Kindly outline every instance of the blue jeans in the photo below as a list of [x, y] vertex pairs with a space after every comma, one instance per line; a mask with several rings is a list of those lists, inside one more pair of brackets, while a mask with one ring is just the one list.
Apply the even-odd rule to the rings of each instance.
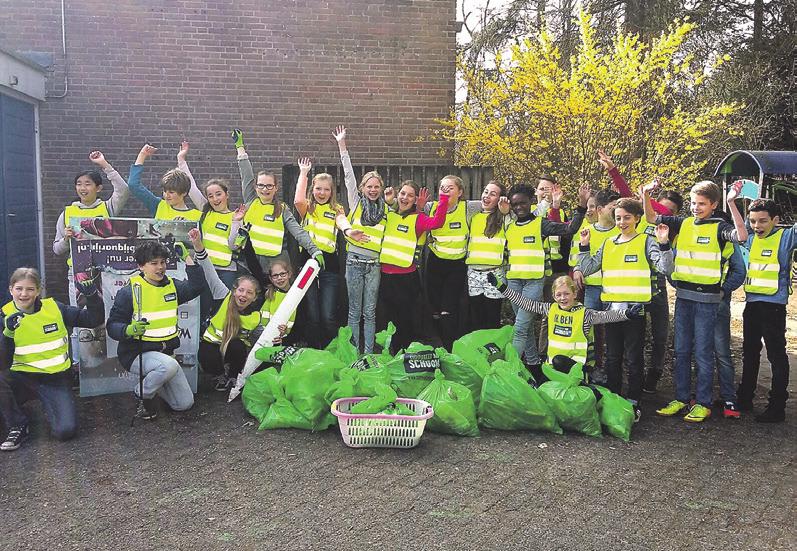
[[734, 382], [734, 367], [731, 356], [730, 343], [730, 295], [719, 303], [714, 334], [714, 341], [716, 362], [720, 388], [720, 398], [724, 401], [736, 402], [736, 388]]
[[57, 440], [66, 440], [75, 436], [78, 428], [75, 400], [71, 389], [72, 381], [70, 370], [50, 375], [29, 374], [17, 371], [3, 370], [0, 374], [0, 412], [7, 427], [28, 425], [28, 417], [20, 406], [31, 399], [39, 399], [51, 427], [51, 433]]
[[373, 353], [376, 324], [376, 309], [380, 279], [380, 263], [375, 259], [368, 259], [349, 252], [346, 262], [346, 278], [348, 290], [349, 307], [348, 312], [348, 324], [352, 331], [355, 346], [360, 348], [360, 320], [363, 319], [363, 353], [368, 354]]
[[714, 332], [717, 319], [718, 303], [702, 303], [677, 297], [675, 305], [674, 325], [675, 335], [675, 399], [689, 403], [691, 386], [691, 366], [693, 354], [697, 372], [696, 397], [697, 402], [706, 407], [711, 407], [715, 356]]
[[307, 315], [307, 325], [306, 338], [314, 348], [324, 348], [337, 333], [336, 310], [339, 273], [322, 270], [318, 276], [317, 282], [310, 286], [304, 299]]
[[605, 310], [607, 305], [602, 302], [600, 297], [602, 289], [602, 285], [585, 285], [584, 290], [584, 307], [595, 310]]
[[[537, 347], [537, 340], [532, 329], [536, 315], [513, 304], [512, 307], [516, 316], [514, 327], [513, 345], [519, 355], [523, 356], [527, 364], [533, 365], [541, 363]], [[509, 279], [507, 283], [509, 288], [529, 299], [535, 301], [541, 301], [543, 294], [544, 278], [538, 279]]]

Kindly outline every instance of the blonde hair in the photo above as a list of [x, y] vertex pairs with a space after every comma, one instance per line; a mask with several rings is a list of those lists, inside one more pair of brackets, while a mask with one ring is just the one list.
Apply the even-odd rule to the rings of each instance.
[[233, 302], [232, 294], [240, 285], [241, 281], [248, 281], [252, 283], [255, 289], [256, 297], [260, 292], [260, 285], [255, 277], [248, 275], [242, 275], [236, 279], [231, 290], [224, 321], [220, 347], [220, 351], [223, 358], [230, 341], [237, 336], [240, 330], [241, 326], [240, 312]]
[[279, 189], [279, 182], [275, 173], [270, 172], [262, 170], [257, 173], [256, 179], [261, 176], [265, 176], [270, 177], [273, 181], [275, 185], [275, 193], [273, 198], [272, 203], [274, 207], [273, 214], [276, 218], [282, 215], [282, 211], [283, 205], [279, 199], [277, 193]]
[[[271, 263], [268, 274], [270, 281], [272, 269], [276, 266], [282, 266], [284, 270], [288, 273], [288, 280], [292, 281], [294, 275], [292, 267], [289, 261], [281, 259], [278, 259]], [[267, 302], [273, 299], [275, 295], [277, 288], [271, 281], [265, 293], [265, 301]]]
[[691, 194], [700, 195], [708, 199], [713, 203], [717, 203], [721, 200], [722, 193], [718, 185], [713, 182], [708, 180], [704, 180], [695, 184], [690, 191]]
[[358, 189], [361, 191], [364, 185], [368, 180], [372, 178], [376, 178], [380, 183], [380, 184], [384, 189], [384, 183], [383, 179], [380, 174], [376, 171], [369, 171], [362, 176]]
[[30, 267], [19, 267], [11, 275], [9, 281], [9, 288], [19, 281], [26, 279], [30, 279], [34, 281], [37, 289], [42, 290], [41, 277], [39, 272], [37, 269]]
[[567, 275], [563, 275], [555, 279], [552, 286], [552, 290], [555, 292], [556, 289], [562, 286], [566, 286], [575, 294], [577, 294], [577, 289], [576, 285], [574, 281], [571, 277]]
[[309, 202], [307, 211], [310, 213], [314, 212], [317, 203], [312, 192], [316, 183], [316, 182], [323, 181], [329, 182], [331, 191], [330, 198], [328, 204], [333, 211], [337, 213], [342, 210], [336, 198], [336, 189], [333, 177], [328, 173], [318, 173], [313, 177], [310, 188], [308, 191], [308, 198]]

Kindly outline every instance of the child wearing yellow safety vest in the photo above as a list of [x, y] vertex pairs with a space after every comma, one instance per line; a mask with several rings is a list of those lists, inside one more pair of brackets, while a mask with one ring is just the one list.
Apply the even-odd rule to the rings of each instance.
[[117, 353], [121, 365], [138, 379], [143, 367], [143, 395], [139, 396], [139, 384], [134, 385], [136, 396], [143, 401], [143, 418], [151, 420], [157, 416], [157, 406], [154, 399], [157, 394], [175, 411], [185, 411], [193, 405], [194, 399], [192, 391], [180, 365], [173, 356], [174, 352], [180, 345], [177, 305], [197, 298], [206, 284], [200, 267], [195, 265], [190, 256], [185, 257], [187, 280], [170, 279], [166, 274], [167, 261], [171, 253], [164, 245], [152, 239], [139, 246], [133, 255], [140, 272], [130, 278], [129, 283], [118, 291], [106, 323], [107, 335], [118, 341]]
[[481, 198], [481, 211], [473, 215], [471, 219], [466, 258], [469, 302], [469, 310], [470, 330], [492, 329], [500, 326], [501, 305], [503, 297], [488, 281], [488, 276], [491, 272], [497, 277], [504, 275], [505, 253], [506, 246], [505, 219], [510, 210], [510, 206], [506, 193], [506, 187], [496, 181], [490, 181], [484, 188]]
[[279, 198], [279, 185], [275, 174], [261, 170], [256, 176], [244, 145], [242, 130], [235, 128], [232, 133], [237, 152], [237, 158], [246, 212], [241, 221], [234, 221], [229, 242], [234, 243], [240, 228], [247, 239], [238, 241], [236, 248], [251, 246], [263, 271], [267, 272], [271, 263], [279, 258], [287, 258], [287, 246], [286, 231], [294, 237], [300, 246], [316, 259], [323, 270], [324, 264], [324, 257], [305, 229], [298, 223], [290, 209]]
[[[568, 237], [578, 231], [586, 212], [586, 205], [591, 191], [584, 185], [579, 191], [580, 204], [571, 223], [554, 222], [544, 217], [533, 216], [531, 206], [535, 191], [528, 185], [521, 184], [512, 187], [509, 192], [509, 199], [514, 219], [505, 228], [509, 258], [509, 268], [507, 274], [509, 288], [532, 301], [542, 301], [546, 275], [550, 274], [550, 252], [544, 244], [552, 238]], [[513, 304], [516, 316], [514, 328], [513, 345], [527, 365], [534, 366], [542, 364], [537, 347], [537, 338], [532, 329], [536, 315], [531, 311], [519, 308]]]
[[[378, 171], [365, 172], [358, 186], [346, 144], [346, 129], [342, 125], [336, 129], [334, 136], [338, 144], [344, 171], [349, 209], [349, 220], [353, 229], [361, 231], [365, 234], [365, 241], [347, 237], [346, 279], [349, 305], [348, 314], [348, 324], [352, 331], [355, 346], [359, 348], [362, 343], [362, 351], [367, 354], [373, 352], [376, 328], [376, 309], [381, 278], [380, 259], [387, 215], [387, 206], [383, 197], [384, 183]], [[361, 340], [360, 324], [362, 320], [363, 329]]]
[[231, 290], [218, 275], [207, 253], [198, 230], [194, 229], [188, 233], [194, 247], [196, 261], [201, 267], [211, 295], [216, 304], [210, 315], [199, 346], [198, 359], [204, 373], [215, 377], [217, 391], [229, 391], [245, 363], [250, 349], [262, 330], [260, 310], [256, 301], [260, 292], [260, 284], [252, 275], [241, 275], [233, 282]]
[[[668, 228], [662, 224], [656, 227], [655, 238], [636, 231], [643, 214], [643, 208], [640, 202], [629, 198], [622, 198], [616, 202], [614, 210], [615, 222], [620, 234], [605, 240], [593, 255], [590, 246], [591, 232], [587, 229], [581, 230], [579, 260], [576, 268], [585, 278], [598, 271], [602, 270], [600, 299], [611, 310], [623, 310], [633, 305], [650, 303], [652, 296], [652, 276], [654, 271], [667, 275], [673, 270], [673, 252], [669, 245]], [[644, 364], [645, 321], [644, 316], [606, 327], [606, 351], [605, 366], [608, 388], [618, 394], [622, 394], [622, 363], [628, 366], [628, 390], [623, 395], [633, 404], [636, 420], [640, 415], [639, 401], [642, 393]]]
[[[327, 173], [320, 173], [313, 176], [310, 194], [307, 190], [309, 173], [312, 166], [309, 157], [297, 160], [300, 171], [295, 191], [294, 202], [301, 223], [324, 256], [324, 268], [307, 291], [303, 304], [307, 313], [307, 323], [305, 327], [305, 338], [313, 348], [323, 349], [337, 333], [338, 324], [336, 318], [338, 287], [340, 276], [340, 256], [337, 245], [338, 229], [348, 238], [366, 240], [363, 230], [354, 230], [345, 215], [344, 207], [337, 202], [335, 184], [331, 175]], [[310, 257], [308, 251], [301, 249], [299, 262], [302, 266]]]
[[[266, 289], [263, 303], [260, 310], [262, 327], [266, 327], [291, 288], [294, 274], [289, 261], [279, 258], [271, 263], [268, 274], [270, 282]], [[298, 340], [297, 334], [292, 332], [295, 322], [296, 311], [294, 310], [286, 323], [279, 326], [279, 335], [273, 340], [272, 345], [288, 345], [295, 344]]]
[[772, 375], [768, 406], [755, 420], [768, 423], [785, 421], [785, 402], [788, 396], [789, 362], [786, 350], [786, 309], [792, 287], [790, 274], [794, 251], [797, 247], [797, 224], [791, 227], [778, 227], [781, 211], [779, 206], [771, 199], [759, 199], [752, 202], [748, 208], [748, 219], [752, 231], [744, 246], [749, 250], [749, 266], [744, 287], [746, 294], [746, 304], [743, 316], [743, 366], [742, 379], [738, 391], [739, 404], [742, 410], [752, 410], [759, 370], [762, 339], [765, 345]]
[[[734, 224], [713, 216], [721, 198], [721, 191], [714, 182], [704, 181], [693, 186], [690, 192], [691, 217], [667, 216], [656, 216], [650, 203], [650, 192], [657, 187], [656, 181], [642, 188], [647, 222], [666, 225], [677, 238], [675, 265], [671, 278], [676, 289], [674, 324], [675, 336], [675, 399], [656, 412], [664, 417], [685, 414], [684, 420], [690, 422], [703, 422], [711, 413], [715, 357], [714, 334], [721, 293], [721, 283], [724, 260], [723, 253], [727, 242], [742, 242], [748, 237], [744, 222], [734, 202], [742, 183], [728, 191], [727, 202]], [[693, 355], [697, 372], [696, 403], [689, 407]]]
[[71, 364], [68, 348], [68, 336], [72, 327], [94, 328], [102, 324], [104, 315], [103, 303], [93, 283], [79, 289], [86, 297], [86, 306], [82, 308], [64, 305], [50, 298], [42, 298], [41, 278], [35, 268], [17, 268], [10, 277], [9, 291], [13, 300], [4, 305], [0, 314], [0, 328], [3, 334], [0, 340], [0, 415], [9, 432], [0, 447], [0, 451], [14, 451], [28, 435], [28, 417], [21, 407], [28, 399], [39, 397], [51, 427], [52, 435], [59, 440], [71, 439], [77, 432], [77, 416], [72, 390]]
[[417, 270], [416, 257], [421, 239], [427, 231], [442, 227], [446, 219], [448, 207], [448, 195], [442, 194], [435, 215], [431, 217], [422, 211], [428, 199], [428, 190], [419, 186], [410, 179], [402, 182], [397, 198], [392, 187], [387, 188], [385, 197], [391, 208], [387, 215], [383, 242], [379, 260], [381, 264], [381, 279], [379, 293], [379, 300], [388, 321], [392, 321], [397, 329], [391, 344], [395, 351], [405, 348], [413, 341], [414, 320], [418, 319], [417, 300], [422, 294]]
[[439, 186], [439, 200], [425, 207], [426, 213], [433, 217], [440, 209], [440, 205], [443, 195], [449, 196], [445, 223], [440, 227], [429, 231], [427, 240], [429, 252], [426, 262], [425, 273], [425, 281], [428, 301], [432, 311], [432, 316], [439, 324], [438, 332], [445, 348], [450, 350], [453, 342], [461, 336], [460, 325], [460, 303], [467, 279], [467, 267], [465, 263], [471, 220], [473, 215], [481, 211], [481, 201], [468, 201], [463, 199], [464, 188], [461, 177], [446, 174], [441, 180]]
[[[592, 333], [595, 325], [621, 322], [640, 317], [642, 313], [642, 306], [637, 304], [622, 310], [598, 310], [587, 308], [577, 301], [577, 287], [570, 276], [561, 276], [553, 282], [554, 304], [530, 299], [511, 289], [505, 280], [499, 278], [494, 274], [489, 274], [490, 282], [517, 308], [547, 317], [548, 343], [547, 363], [552, 363], [556, 356], [564, 356], [584, 365], [587, 372], [591, 372], [594, 362]], [[538, 385], [546, 381], [540, 365], [531, 365], [530, 369]]]

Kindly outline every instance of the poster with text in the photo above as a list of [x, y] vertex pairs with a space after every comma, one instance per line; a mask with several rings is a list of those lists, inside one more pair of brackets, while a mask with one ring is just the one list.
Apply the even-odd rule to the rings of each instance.
[[[76, 281], [93, 282], [103, 299], [106, 320], [113, 305], [116, 294], [138, 270], [133, 254], [137, 247], [147, 240], [158, 240], [173, 252], [167, 263], [167, 276], [178, 280], [186, 278], [185, 264], [174, 249], [176, 241], [190, 245], [187, 235], [189, 230], [196, 227], [196, 223], [191, 221], [115, 218], [71, 218], [69, 224], [76, 236], [71, 240], [72, 270]], [[80, 396], [90, 396], [131, 391], [137, 382], [121, 365], [117, 358], [117, 341], [107, 336], [104, 325], [95, 329], [78, 328]], [[178, 307], [178, 321], [180, 345], [175, 352], [175, 357], [183, 368], [192, 389], [196, 392], [198, 369], [197, 354], [200, 338], [199, 297]], [[86, 301], [77, 291], [77, 304], [82, 305]]]

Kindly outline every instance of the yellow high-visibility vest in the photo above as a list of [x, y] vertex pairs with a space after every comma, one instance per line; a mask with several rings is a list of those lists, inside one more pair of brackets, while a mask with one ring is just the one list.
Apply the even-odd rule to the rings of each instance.
[[68, 333], [60, 310], [56, 302], [51, 298], [43, 298], [41, 302], [41, 309], [37, 312], [21, 317], [19, 325], [14, 332], [14, 349], [11, 370], [23, 372], [52, 374], [64, 371], [71, 367], [68, 349]]
[[[96, 218], [100, 217], [105, 218], [109, 218], [110, 216], [107, 205], [103, 200], [97, 205], [90, 208], [85, 208], [71, 204], [65, 207], [64, 212], [64, 223], [65, 227], [70, 227], [70, 218]], [[68, 266], [72, 266], [71, 250], [67, 262]]]
[[315, 245], [322, 251], [328, 253], [334, 253], [336, 249], [337, 228], [335, 221], [337, 214], [328, 203], [324, 204], [316, 204], [312, 212], [307, 212], [304, 219], [303, 224]]
[[206, 213], [201, 222], [202, 241], [207, 251], [209, 257], [213, 265], [223, 267], [229, 266], [232, 262], [233, 252], [229, 245], [229, 238], [231, 230], [233, 213], [221, 213], [211, 210]]
[[754, 236], [751, 242], [748, 271], [744, 286], [745, 292], [771, 296], [778, 292], [778, 278], [781, 269], [778, 257], [781, 239], [783, 235], [782, 228], [776, 228], [768, 237], [761, 238]]
[[503, 226], [499, 229], [493, 237], [486, 237], [485, 232], [488, 217], [489, 213], [476, 213], [472, 218], [466, 260], [466, 264], [473, 265], [499, 266], [503, 264], [504, 258], [504, 251], [506, 243], [506, 238]]
[[651, 267], [646, 255], [646, 241], [648, 237], [646, 234], [638, 234], [630, 240], [620, 243], [615, 242], [617, 238], [606, 240], [603, 247], [602, 260], [602, 286], [601, 301], [606, 302], [624, 302], [645, 303], [650, 302], [652, 296]]
[[346, 241], [351, 245], [375, 252], [380, 253], [385, 229], [385, 224], [387, 213], [387, 205], [385, 208], [385, 214], [381, 221], [373, 226], [363, 225], [361, 221], [362, 207], [359, 201], [356, 206], [349, 214], [349, 221], [353, 230], [362, 230], [369, 238], [369, 242], [359, 242], [346, 235]]
[[[177, 311], [178, 307], [177, 292], [173, 281], [169, 279], [167, 284], [162, 286], [149, 283], [142, 275], [135, 275], [128, 280], [131, 287], [133, 299], [133, 310], [136, 317], [140, 311], [140, 316], [149, 322], [141, 340], [156, 342], [167, 341], [178, 336], [178, 316]], [[139, 285], [141, 289], [141, 305], [137, 302], [135, 289]]]
[[417, 213], [402, 216], [394, 212], [388, 212], [379, 260], [383, 263], [405, 268], [412, 265], [415, 259], [415, 254], [418, 243], [418, 239], [416, 231]]
[[586, 335], [583, 328], [586, 309], [583, 305], [577, 304], [569, 311], [561, 309], [557, 303], [552, 303], [548, 315], [548, 347], [547, 354], [549, 363], [556, 355], [562, 355], [587, 366], [590, 357], [589, 351], [592, 340], [592, 335]]
[[[261, 319], [260, 324], [266, 327], [275, 313], [287, 294], [287, 293], [279, 289], [276, 289], [272, 298], [265, 301], [260, 311]], [[294, 325], [296, 310], [294, 310], [291, 314], [286, 324], [286, 335], [290, 333]]]
[[[232, 293], [228, 293], [218, 309], [210, 319], [208, 326], [203, 336], [204, 341], [216, 344], [220, 344], [222, 340], [224, 327]], [[241, 340], [250, 347], [249, 334], [260, 325], [261, 317], [261, 313], [256, 310], [246, 315], [239, 314], [240, 320], [240, 327], [238, 335], [235, 337]]]
[[722, 253], [718, 240], [718, 222], [712, 222], [696, 224], [694, 216], [683, 220], [678, 238], [678, 245], [674, 262], [675, 268], [671, 278], [675, 281], [682, 281], [690, 283], [711, 285], [718, 284], [721, 279], [721, 271]]
[[[249, 239], [256, 254], [260, 256], [273, 257], [277, 256], [282, 252], [285, 232], [283, 219], [282, 215], [275, 216], [273, 203], [263, 203], [259, 198], [255, 198], [249, 205], [243, 220], [248, 229]], [[281, 209], [287, 208], [283, 203]]]
[[[452, 260], [464, 258], [467, 251], [469, 228], [466, 213], [466, 201], [459, 201], [454, 211], [447, 213], [445, 223], [442, 227], [429, 231], [430, 237], [429, 248], [438, 258]], [[429, 215], [434, 216], [438, 207], [438, 202], [434, 202]]]
[[545, 270], [546, 252], [543, 244], [542, 231], [542, 217], [537, 217], [527, 223], [519, 224], [514, 220], [505, 230], [507, 246], [509, 253], [509, 269], [506, 277], [512, 279], [539, 279], [545, 276]]
[[161, 200], [158, 204], [155, 215], [155, 219], [162, 220], [178, 220], [199, 221], [202, 215], [202, 211], [191, 208], [184, 210], [178, 210], [169, 205], [165, 200]]

